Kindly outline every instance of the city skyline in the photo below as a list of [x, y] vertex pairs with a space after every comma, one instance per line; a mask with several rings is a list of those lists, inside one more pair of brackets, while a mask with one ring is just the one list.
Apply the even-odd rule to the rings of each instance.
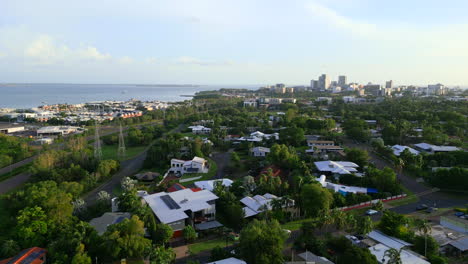
[[442, 83], [448, 86], [467, 86], [468, 59], [468, 37], [458, 33], [468, 31], [468, 20], [463, 13], [468, 6], [465, 1], [455, 1], [448, 6], [436, 1], [396, 1], [381, 3], [365, 0], [266, 1], [177, 1], [112, 1], [64, 3], [50, 0], [40, 2], [7, 0], [0, 3], [0, 82], [33, 83], [128, 83], [265, 84], [281, 82], [289, 84], [306, 85], [322, 73], [327, 73], [333, 82], [341, 75], [346, 75], [349, 82], [385, 84], [387, 80], [394, 80], [394, 85], [424, 85]]

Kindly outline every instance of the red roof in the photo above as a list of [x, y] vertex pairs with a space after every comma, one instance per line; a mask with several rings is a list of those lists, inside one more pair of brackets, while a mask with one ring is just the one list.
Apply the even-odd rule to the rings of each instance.
[[200, 188], [190, 188], [193, 192], [197, 192], [203, 190]]
[[183, 189], [187, 189], [184, 186], [178, 183], [176, 183], [174, 184], [166, 190], [168, 191], [166, 192], [173, 192], [178, 191]]
[[273, 170], [272, 171], [272, 175], [275, 177], [276, 177], [280, 176], [281, 172], [281, 169], [274, 165], [270, 165], [270, 166], [264, 168], [260, 173], [260, 175], [264, 174], [268, 174], [269, 169]]
[[34, 248], [29, 248], [22, 251], [16, 256], [8, 259], [2, 260], [0, 260], [0, 264], [41, 264], [45, 262], [46, 258], [47, 250], [42, 248], [36, 247], [32, 247]]

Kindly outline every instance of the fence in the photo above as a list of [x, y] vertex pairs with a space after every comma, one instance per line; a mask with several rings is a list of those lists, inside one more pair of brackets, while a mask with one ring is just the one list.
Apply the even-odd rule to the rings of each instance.
[[380, 200], [384, 203], [387, 202], [400, 199], [407, 197], [407, 194], [401, 194], [403, 195], [398, 195], [389, 197], [382, 199], [377, 199], [350, 206], [340, 207], [342, 208], [337, 208], [338, 210], [347, 211], [355, 209], [363, 208], [371, 206], [375, 204]]

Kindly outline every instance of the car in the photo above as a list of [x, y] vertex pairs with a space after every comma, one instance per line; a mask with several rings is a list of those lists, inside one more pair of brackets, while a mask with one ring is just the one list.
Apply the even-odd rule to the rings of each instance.
[[417, 210], [424, 210], [430, 208], [425, 204], [421, 204], [417, 206], [416, 209]]
[[439, 209], [435, 207], [429, 207], [426, 211], [427, 213], [431, 213], [436, 211]]
[[283, 229], [283, 230], [288, 236], [291, 235], [292, 231], [287, 229]]
[[465, 213], [461, 212], [456, 212], [454, 215], [458, 217], [461, 217], [465, 215]]
[[377, 214], [379, 212], [376, 210], [371, 209], [367, 210], [365, 214], [370, 216], [373, 215]]
[[357, 237], [350, 235], [346, 235], [345, 237], [353, 243], [351, 244], [359, 244], [360, 242], [360, 241]]

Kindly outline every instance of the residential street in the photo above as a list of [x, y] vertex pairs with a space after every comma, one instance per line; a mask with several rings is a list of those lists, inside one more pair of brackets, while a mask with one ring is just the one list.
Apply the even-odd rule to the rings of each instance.
[[[407, 214], [415, 211], [416, 207], [420, 204], [425, 204], [429, 206], [434, 206], [440, 208], [444, 208], [458, 206], [462, 206], [468, 203], [467, 199], [455, 198], [442, 192], [436, 191], [422, 183], [416, 181], [416, 179], [408, 175], [407, 176], [404, 172], [396, 176], [403, 186], [419, 197], [419, 201], [417, 202], [391, 208], [391, 210], [401, 214]], [[363, 149], [367, 150], [371, 159], [370, 161], [378, 168], [382, 169], [386, 167], [394, 168], [389, 162], [378, 156], [374, 153], [369, 145], [361, 143], [357, 144], [350, 142], [345, 142], [345, 146]]]

